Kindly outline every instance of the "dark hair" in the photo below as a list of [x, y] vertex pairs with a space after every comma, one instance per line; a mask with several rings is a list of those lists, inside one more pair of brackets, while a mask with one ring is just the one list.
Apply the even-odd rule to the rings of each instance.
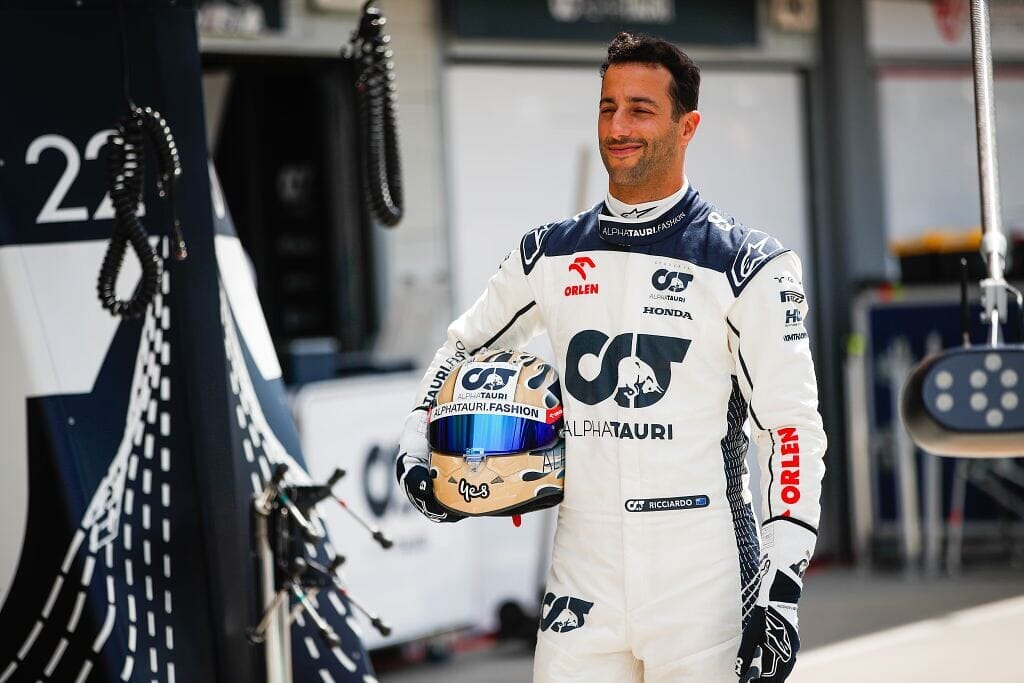
[[687, 54], [668, 41], [643, 34], [635, 34], [621, 31], [608, 46], [607, 59], [601, 66], [600, 72], [602, 79], [610, 65], [626, 63], [643, 63], [663, 66], [672, 74], [673, 80], [668, 92], [673, 101], [673, 118], [678, 119], [683, 113], [697, 109], [700, 80], [700, 69]]

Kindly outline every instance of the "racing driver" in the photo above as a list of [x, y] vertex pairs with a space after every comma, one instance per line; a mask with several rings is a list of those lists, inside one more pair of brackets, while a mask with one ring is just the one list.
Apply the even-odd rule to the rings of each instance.
[[[815, 546], [826, 440], [818, 410], [816, 382], [805, 326], [808, 306], [798, 257], [765, 232], [746, 227], [704, 199], [684, 175], [684, 155], [700, 124], [698, 67], [674, 45], [654, 37], [621, 33], [611, 42], [602, 73], [597, 138], [609, 179], [607, 198], [581, 214], [529, 230], [501, 265], [476, 303], [453, 323], [424, 378], [416, 406], [404, 425], [397, 465], [397, 478], [418, 510], [437, 523], [461, 518], [434, 500], [427, 463], [426, 413], [438, 388], [455, 366], [486, 347], [519, 348], [542, 330], [549, 334], [561, 377], [566, 427], [566, 477], [534, 664], [535, 682], [687, 682], [784, 681], [792, 670], [799, 645], [797, 611], [804, 572]], [[753, 512], [746, 463], [749, 430], [757, 443], [763, 497], [759, 525]]]

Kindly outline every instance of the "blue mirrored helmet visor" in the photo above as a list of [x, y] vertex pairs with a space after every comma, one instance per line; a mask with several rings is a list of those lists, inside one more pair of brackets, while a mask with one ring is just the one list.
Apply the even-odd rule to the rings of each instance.
[[558, 422], [549, 424], [518, 416], [483, 413], [469, 414], [449, 415], [430, 422], [428, 433], [429, 443], [433, 451], [451, 454], [479, 453], [485, 455], [507, 454], [550, 449], [559, 441]]

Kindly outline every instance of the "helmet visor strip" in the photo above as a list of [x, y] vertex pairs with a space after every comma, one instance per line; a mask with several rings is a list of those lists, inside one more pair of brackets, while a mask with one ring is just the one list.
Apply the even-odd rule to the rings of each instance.
[[554, 446], [559, 440], [558, 424], [549, 424], [520, 416], [485, 413], [447, 415], [430, 422], [428, 436], [431, 449], [438, 452], [462, 456], [467, 453], [479, 453], [485, 455], [497, 455], [546, 450]]

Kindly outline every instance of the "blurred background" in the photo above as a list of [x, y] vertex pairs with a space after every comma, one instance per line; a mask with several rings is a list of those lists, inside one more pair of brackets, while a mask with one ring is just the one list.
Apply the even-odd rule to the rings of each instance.
[[[701, 65], [701, 127], [688, 152], [687, 177], [706, 197], [801, 255], [812, 314], [809, 324], [829, 445], [820, 536], [801, 605], [801, 661], [793, 681], [1024, 681], [1020, 666], [1007, 666], [1024, 623], [1024, 471], [1014, 459], [974, 461], [929, 457], [916, 449], [895, 417], [899, 390], [910, 368], [927, 353], [959, 344], [959, 258], [966, 255], [974, 283], [983, 271], [967, 0], [379, 0], [393, 61], [402, 217], [392, 228], [363, 201], [377, 177], [367, 170], [352, 62], [339, 58], [360, 20], [362, 0], [199, 0], [197, 11], [203, 110], [214, 198], [230, 211], [273, 343], [309, 473], [322, 481], [339, 465], [349, 472], [334, 491], [396, 542], [388, 552], [353, 528], [339, 507], [321, 515], [345, 552], [348, 586], [393, 628], [388, 637], [357, 624], [381, 682], [527, 681], [554, 521], [551, 511], [528, 515], [517, 529], [505, 518], [432, 526], [415, 511], [393, 482], [398, 435], [422, 372], [452, 319], [474, 301], [502, 259], [528, 229], [581, 211], [604, 198], [607, 179], [595, 144], [599, 70], [609, 40], [620, 30], [644, 31], [674, 41]], [[1010, 239], [1009, 281], [1024, 281], [1024, 0], [993, 0], [991, 7], [1003, 220]], [[982, 340], [977, 287], [971, 284], [975, 339]], [[1006, 339], [1020, 342], [1020, 328], [1009, 326]]]

